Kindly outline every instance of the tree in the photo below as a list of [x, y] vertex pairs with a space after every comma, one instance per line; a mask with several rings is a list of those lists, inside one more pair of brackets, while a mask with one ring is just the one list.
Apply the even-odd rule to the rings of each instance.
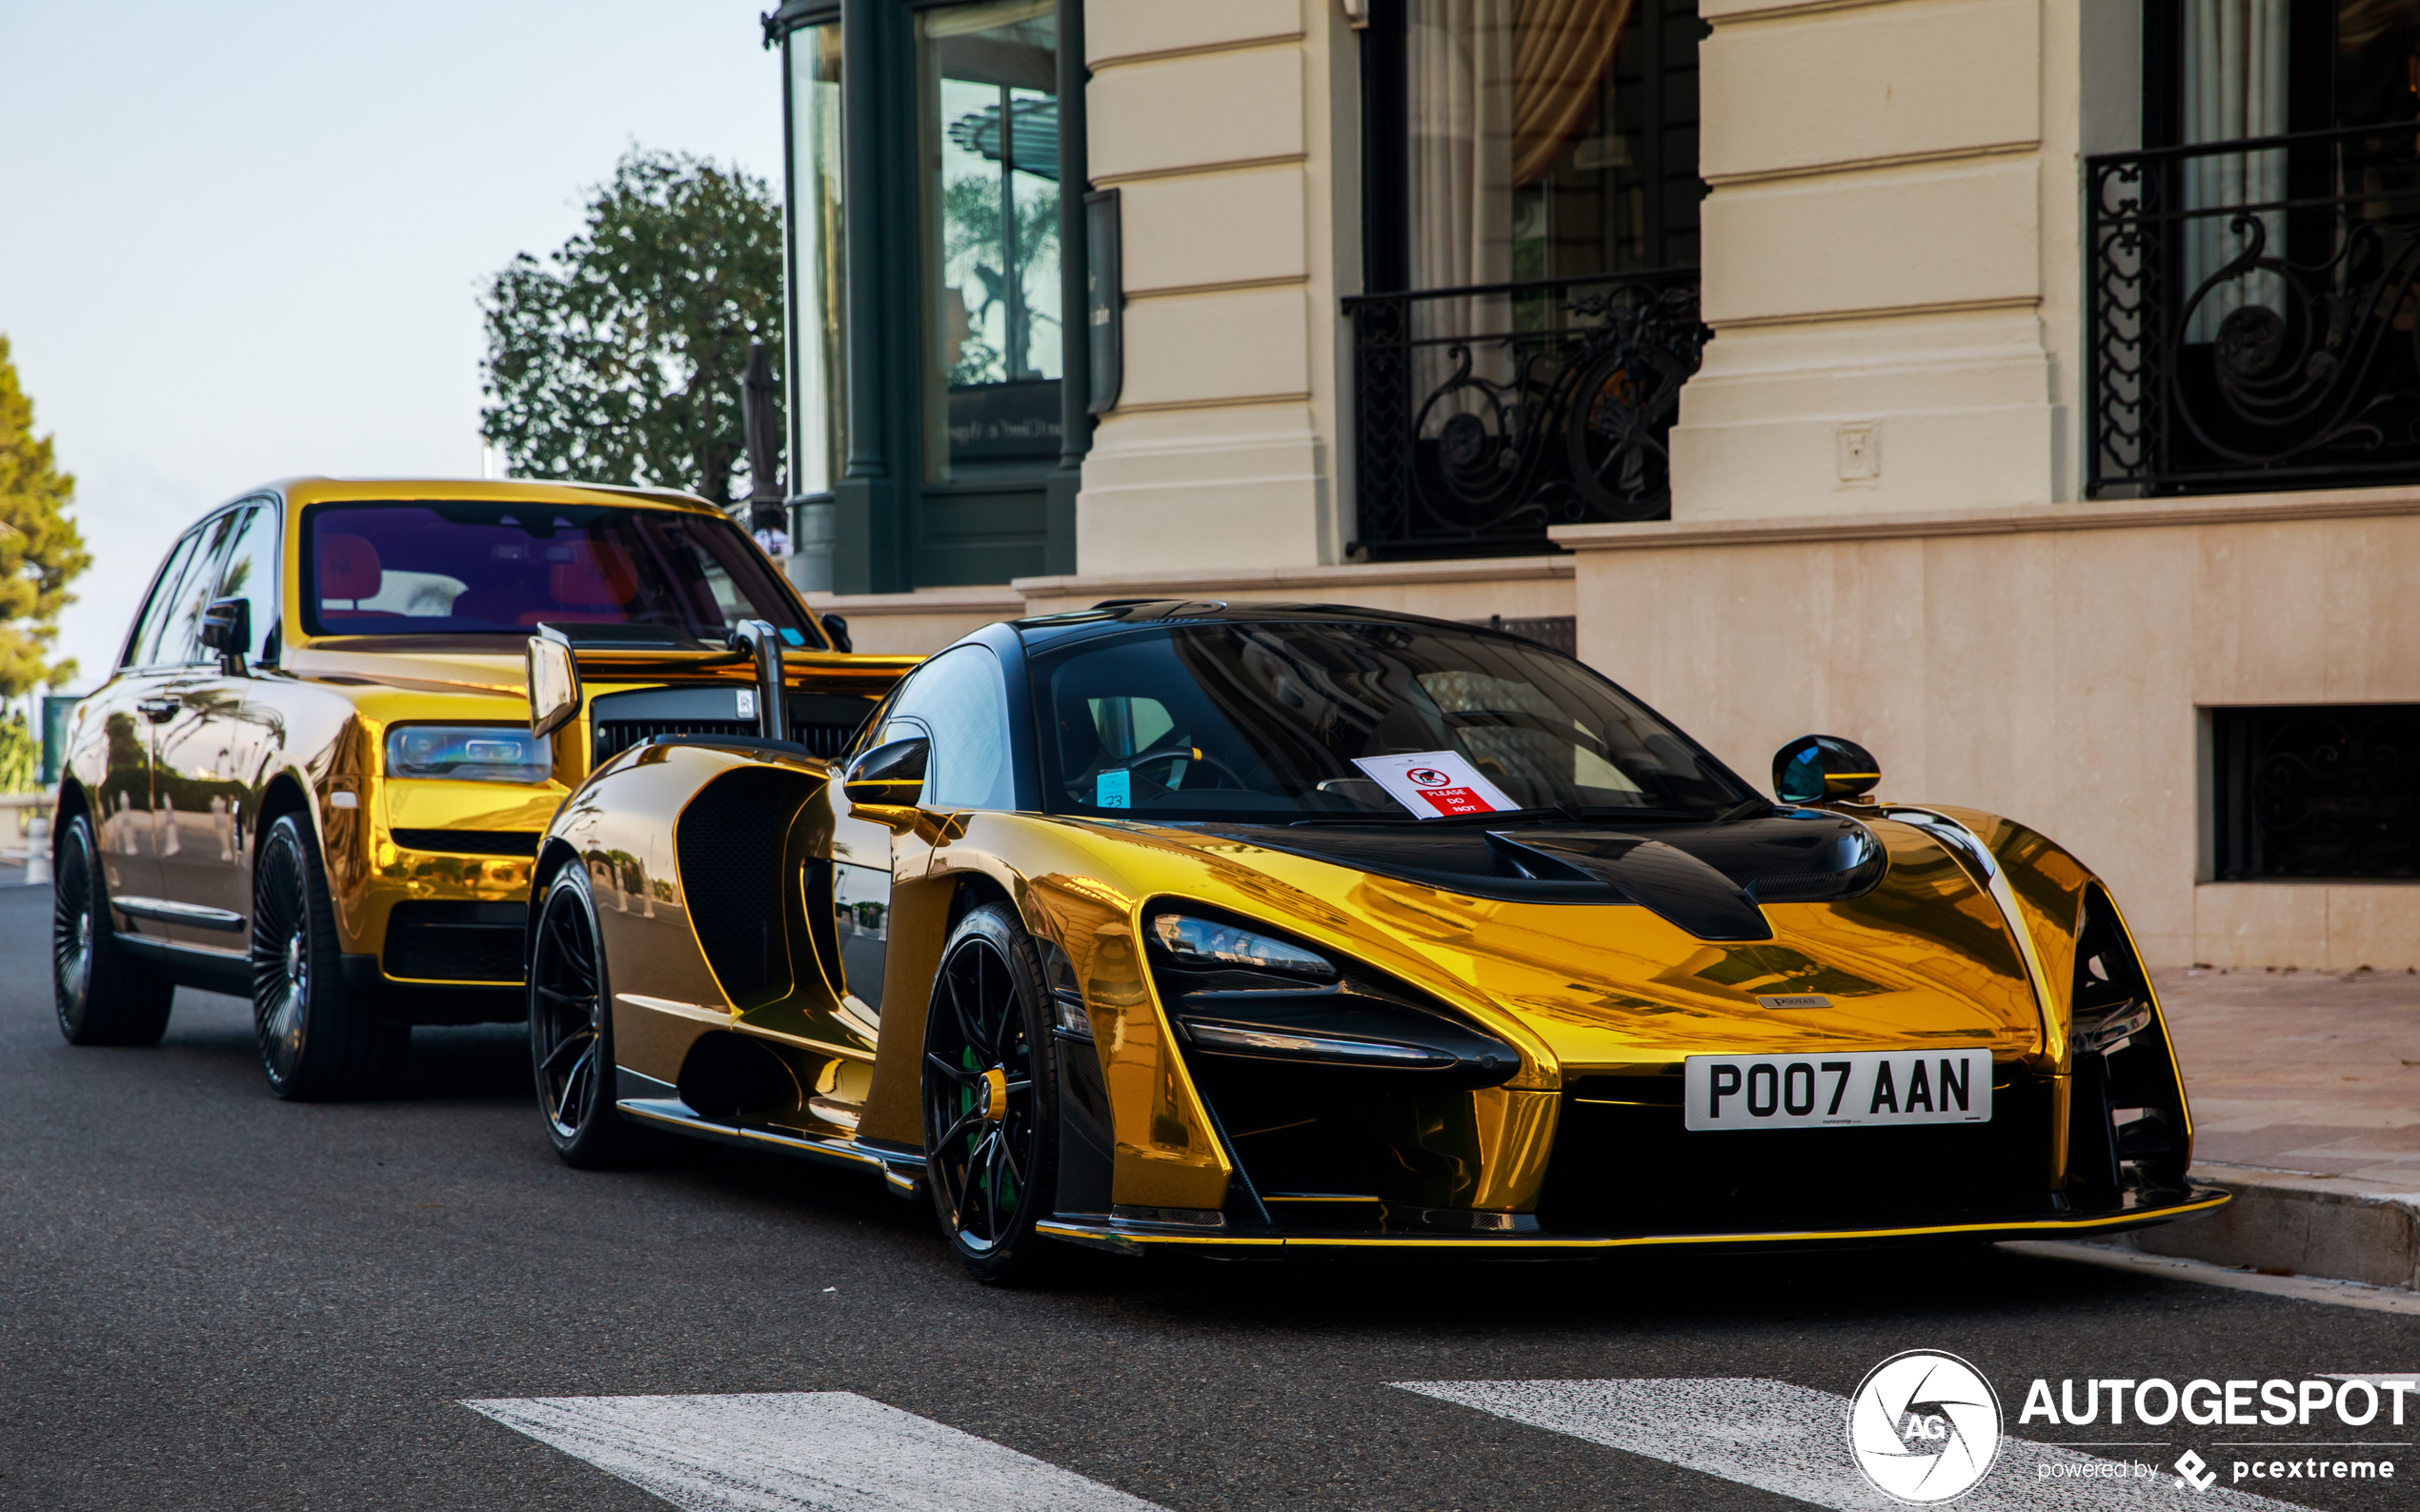
[[495, 277], [482, 300], [488, 333], [482, 434], [504, 448], [514, 476], [680, 488], [730, 506], [748, 496], [741, 387], [751, 340], [767, 344], [780, 372], [783, 252], [781, 209], [763, 181], [695, 157], [633, 149], [589, 205], [585, 230], [541, 262], [523, 252]]
[[35, 437], [31, 401], [22, 391], [7, 336], [0, 336], [0, 697], [15, 698], [41, 687], [62, 687], [79, 671], [73, 659], [50, 661], [60, 612], [72, 600], [67, 586], [92, 563], [76, 526], [66, 514], [73, 499], [74, 478], [56, 468], [51, 436]]

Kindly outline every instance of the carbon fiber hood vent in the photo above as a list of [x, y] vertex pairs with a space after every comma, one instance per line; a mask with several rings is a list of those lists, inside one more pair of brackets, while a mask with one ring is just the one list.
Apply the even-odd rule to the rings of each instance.
[[1235, 839], [1441, 889], [1506, 901], [1643, 906], [1699, 937], [1713, 940], [1763, 940], [1774, 937], [1759, 904], [1845, 900], [1867, 893], [1882, 881], [1887, 863], [1882, 842], [1855, 818], [1811, 810], [1785, 810], [1768, 816], [1721, 822], [1507, 825], [1492, 830], [1455, 825], [1207, 825], [1200, 829]]

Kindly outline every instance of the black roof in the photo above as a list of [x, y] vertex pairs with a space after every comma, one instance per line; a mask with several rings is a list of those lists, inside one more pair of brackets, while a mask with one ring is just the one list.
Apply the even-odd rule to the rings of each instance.
[[1532, 646], [1538, 643], [1487, 626], [1358, 606], [1301, 602], [1151, 599], [1111, 599], [1088, 609], [1030, 617], [1009, 622], [1024, 641], [1034, 646], [1156, 624], [1220, 623], [1322, 622], [1343, 624], [1392, 623], [1464, 634], [1502, 635]]

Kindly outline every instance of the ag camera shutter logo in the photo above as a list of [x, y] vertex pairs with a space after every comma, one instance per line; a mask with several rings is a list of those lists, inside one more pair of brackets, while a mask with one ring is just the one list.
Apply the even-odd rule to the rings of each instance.
[[1851, 1457], [1867, 1482], [1883, 1493], [1904, 1502], [1926, 1504], [1949, 1502], [1974, 1487], [1990, 1468], [2001, 1441], [2004, 1419], [1995, 1389], [1971, 1364], [1953, 1355], [1919, 1350], [1894, 1356], [1870, 1370], [1852, 1398], [1845, 1430]]

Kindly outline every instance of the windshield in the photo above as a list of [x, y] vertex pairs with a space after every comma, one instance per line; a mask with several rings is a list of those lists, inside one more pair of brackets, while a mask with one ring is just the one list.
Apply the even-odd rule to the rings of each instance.
[[703, 641], [721, 641], [740, 619], [767, 619], [795, 646], [825, 650], [826, 642], [753, 543], [726, 519], [663, 510], [480, 500], [325, 504], [303, 515], [306, 631], [321, 635], [507, 633], [523, 635], [537, 623], [657, 625]]
[[1420, 820], [1510, 810], [1558, 808], [1705, 818], [1756, 798], [1752, 791], [1654, 714], [1582, 665], [1533, 644], [1499, 635], [1389, 623], [1215, 623], [1092, 639], [1036, 658], [1036, 689], [1051, 716], [1041, 761], [1052, 812], [1151, 818]]

